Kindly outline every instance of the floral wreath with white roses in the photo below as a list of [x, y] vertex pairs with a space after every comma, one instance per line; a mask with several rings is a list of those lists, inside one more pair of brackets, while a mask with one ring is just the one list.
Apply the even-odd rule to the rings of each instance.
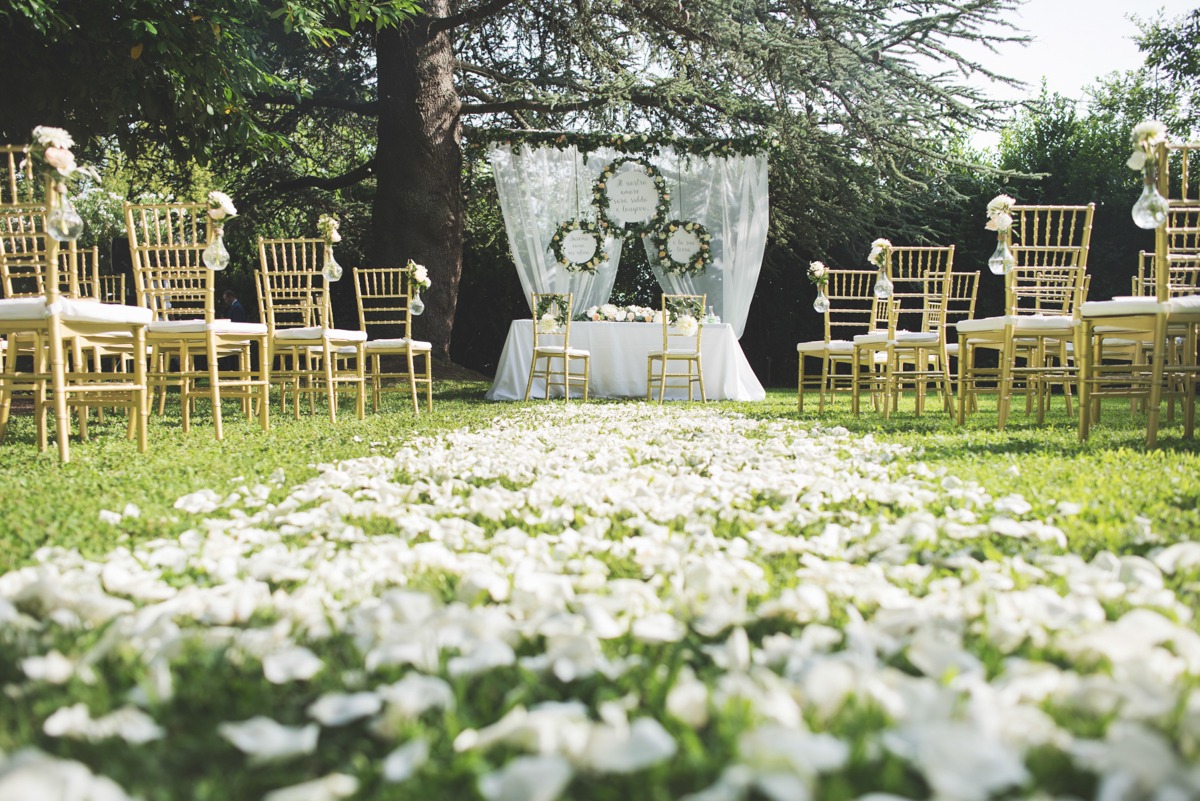
[[[557, 262], [570, 272], [578, 272], [595, 273], [601, 264], [609, 260], [609, 252], [605, 244], [609, 229], [605, 222], [576, 217], [562, 222], [551, 237], [550, 248]], [[563, 245], [568, 234], [577, 230], [596, 237], [597, 248], [591, 259], [585, 262], [572, 262], [563, 251]]]
[[[670, 210], [670, 202], [671, 196], [661, 172], [647, 160], [633, 157], [615, 160], [602, 170], [593, 187], [593, 202], [596, 207], [601, 221], [617, 230], [637, 235], [645, 235], [662, 226]], [[624, 226], [609, 217], [609, 201], [607, 191], [608, 183], [626, 163], [638, 165], [642, 171], [653, 179], [658, 199], [653, 217], [648, 222], [630, 223]]]
[[[662, 228], [654, 230], [650, 235], [658, 265], [665, 274], [690, 275], [703, 272], [712, 264], [711, 235], [701, 223], [694, 221], [671, 220]], [[677, 261], [672, 257], [668, 246], [671, 235], [681, 229], [693, 234], [699, 242], [699, 249], [685, 262]]]

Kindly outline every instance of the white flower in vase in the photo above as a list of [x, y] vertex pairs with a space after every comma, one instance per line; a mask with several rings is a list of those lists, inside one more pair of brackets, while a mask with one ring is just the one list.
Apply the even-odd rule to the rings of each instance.
[[990, 200], [985, 211], [989, 221], [984, 225], [986, 230], [1001, 232], [1009, 230], [1013, 223], [1012, 209], [1016, 202], [1014, 198], [1005, 194], [1001, 194]]
[[237, 216], [237, 210], [229, 196], [223, 192], [215, 190], [208, 193], [208, 216], [215, 221], [219, 221]]
[[823, 286], [828, 281], [828, 268], [820, 261], [814, 261], [810, 263], [808, 270], [808, 277], [813, 283], [819, 286]]
[[1147, 119], [1135, 126], [1131, 133], [1131, 143], [1133, 147], [1133, 153], [1126, 163], [1130, 168], [1136, 170], [1142, 170], [1148, 162], [1154, 164], [1153, 150], [1160, 144], [1167, 140], [1167, 130], [1164, 124], [1157, 120]]
[[339, 221], [336, 216], [328, 215], [321, 215], [318, 220], [317, 225], [318, 231], [326, 242], [331, 244], [340, 242], [342, 239], [339, 232]]
[[887, 238], [878, 238], [872, 242], [870, 252], [868, 257], [870, 262], [881, 269], [885, 267], [889, 258], [892, 244]]
[[427, 269], [424, 265], [415, 263], [410, 259], [406, 265], [409, 272], [411, 280], [419, 287], [423, 289], [429, 288], [431, 284]]

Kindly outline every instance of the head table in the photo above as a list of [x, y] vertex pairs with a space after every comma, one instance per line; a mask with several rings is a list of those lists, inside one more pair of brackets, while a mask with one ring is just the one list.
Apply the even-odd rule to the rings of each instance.
[[[591, 354], [590, 396], [645, 398], [647, 390], [647, 353], [663, 348], [663, 330], [660, 324], [641, 322], [571, 322], [570, 343], [572, 349], [588, 350]], [[751, 401], [764, 400], [765, 392], [750, 366], [729, 324], [707, 324], [702, 331], [701, 362], [707, 399]], [[532, 319], [513, 320], [503, 349], [493, 385], [485, 397], [489, 400], [523, 400], [532, 352]], [[687, 398], [687, 389], [668, 387], [666, 398]], [[544, 395], [544, 382], [535, 377], [531, 397]], [[681, 365], [673, 364], [672, 369], [677, 371]], [[577, 394], [573, 384], [572, 397]]]

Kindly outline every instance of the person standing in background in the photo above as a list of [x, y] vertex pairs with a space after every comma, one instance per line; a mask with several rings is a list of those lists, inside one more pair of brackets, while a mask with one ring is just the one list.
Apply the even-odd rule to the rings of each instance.
[[226, 290], [223, 295], [223, 300], [227, 308], [227, 317], [232, 322], [246, 322], [246, 315], [245, 310], [233, 290]]

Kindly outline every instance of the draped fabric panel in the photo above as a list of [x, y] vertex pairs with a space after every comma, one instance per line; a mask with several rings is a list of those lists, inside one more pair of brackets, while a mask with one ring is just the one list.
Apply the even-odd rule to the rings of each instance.
[[[670, 219], [700, 222], [710, 232], [713, 263], [699, 275], [664, 274], [658, 267], [648, 237], [643, 243], [658, 282], [669, 293], [708, 294], [708, 304], [742, 336], [765, 250], [769, 205], [766, 155], [759, 154], [742, 156], [693, 155], [668, 149], [644, 158], [662, 173], [671, 196]], [[631, 154], [604, 147], [583, 155], [573, 146], [562, 148], [497, 145], [489, 153], [512, 252], [527, 299], [531, 292], [573, 292], [576, 311], [608, 301], [620, 259], [622, 240], [608, 239], [609, 257], [594, 274], [568, 271], [556, 262], [550, 250], [551, 238], [561, 223], [573, 217], [596, 218], [591, 198], [593, 183], [604, 167]]]

